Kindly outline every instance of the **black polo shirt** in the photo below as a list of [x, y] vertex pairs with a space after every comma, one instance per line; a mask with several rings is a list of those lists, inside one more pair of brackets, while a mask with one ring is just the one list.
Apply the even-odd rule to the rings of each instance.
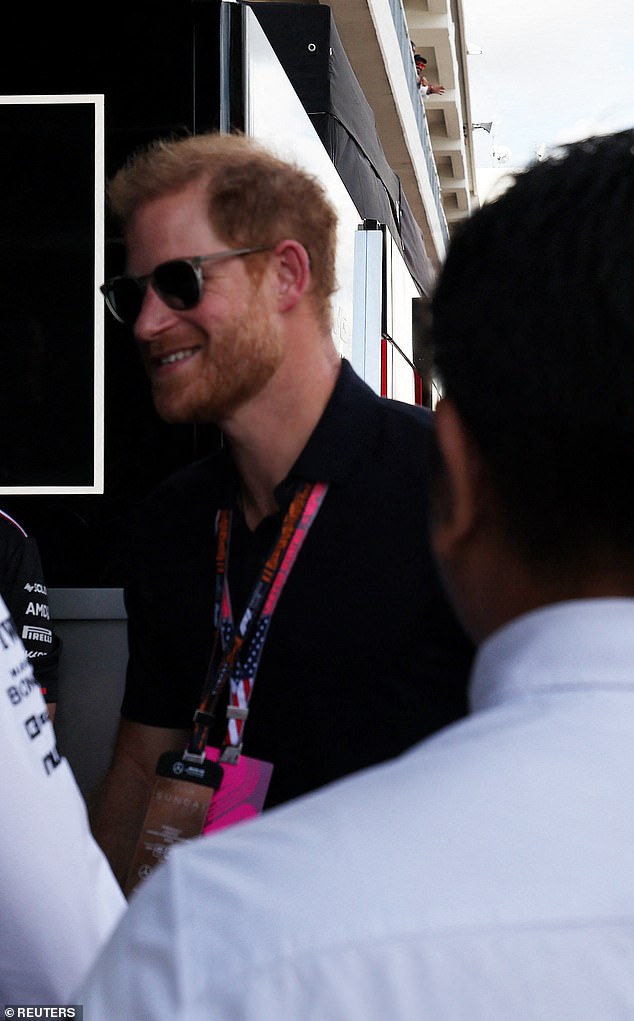
[[[466, 712], [466, 682], [473, 652], [442, 592], [430, 554], [427, 538], [428, 455], [431, 431], [431, 413], [414, 406], [378, 398], [344, 360], [337, 385], [321, 419], [287, 479], [276, 491], [282, 510], [250, 533], [235, 502], [235, 470], [227, 449], [173, 475], [149, 498], [133, 544], [126, 598], [129, 621], [130, 658], [122, 714], [126, 719], [154, 726], [189, 727], [198, 702], [212, 645], [215, 559], [215, 515], [221, 505], [234, 508], [228, 575], [236, 619], [247, 599], [258, 568], [276, 536], [283, 513], [298, 480], [326, 481], [330, 487], [281, 595], [267, 636], [244, 733], [244, 752], [275, 764], [266, 808], [311, 790], [336, 778], [395, 755]], [[224, 711], [210, 743], [220, 744], [225, 732]]]

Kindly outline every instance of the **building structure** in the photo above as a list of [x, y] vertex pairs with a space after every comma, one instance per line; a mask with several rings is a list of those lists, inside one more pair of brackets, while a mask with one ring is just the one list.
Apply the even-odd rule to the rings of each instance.
[[[427, 253], [435, 266], [441, 265], [453, 227], [468, 215], [477, 203], [474, 155], [470, 127], [471, 117], [464, 16], [462, 0], [330, 0], [329, 5], [348, 59], [375, 116], [378, 135], [390, 167], [399, 176], [404, 192], [422, 233]], [[445, 86], [445, 93], [420, 99], [411, 45], [427, 59], [426, 77]], [[271, 0], [252, 0], [254, 6]], [[319, 0], [303, 0], [308, 5]]]

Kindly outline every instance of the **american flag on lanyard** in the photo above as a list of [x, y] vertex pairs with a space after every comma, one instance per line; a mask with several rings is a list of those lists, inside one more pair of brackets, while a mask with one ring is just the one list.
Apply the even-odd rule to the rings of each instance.
[[[230, 691], [230, 705], [237, 709], [247, 710], [256, 673], [271, 619], [271, 615], [262, 615], [249, 644], [248, 654], [244, 663], [238, 662], [231, 678]], [[235, 746], [241, 744], [241, 737], [245, 720], [240, 718], [231, 718], [228, 722], [226, 743]]]

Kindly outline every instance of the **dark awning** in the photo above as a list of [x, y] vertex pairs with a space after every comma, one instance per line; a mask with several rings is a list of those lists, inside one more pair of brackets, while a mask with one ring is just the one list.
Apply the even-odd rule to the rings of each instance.
[[435, 276], [434, 266], [426, 252], [421, 232], [401, 187], [400, 179], [389, 165], [377, 134], [374, 114], [353, 71], [338, 34], [330, 8], [325, 5], [308, 5], [297, 3], [255, 3], [249, 5], [255, 14], [361, 216], [385, 224], [401, 250], [411, 275], [423, 295], [429, 296]]

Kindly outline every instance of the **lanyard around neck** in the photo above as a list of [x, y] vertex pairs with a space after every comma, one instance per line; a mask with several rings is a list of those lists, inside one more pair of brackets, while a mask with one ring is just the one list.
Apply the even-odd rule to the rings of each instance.
[[230, 697], [227, 712], [228, 725], [221, 757], [225, 761], [237, 761], [242, 747], [242, 733], [248, 712], [248, 706], [270, 622], [283, 588], [310, 528], [316, 517], [327, 491], [327, 483], [303, 483], [295, 494], [284, 517], [278, 537], [263, 565], [238, 626], [233, 621], [227, 574], [232, 518], [230, 510], [220, 510], [217, 517], [216, 575], [214, 621], [216, 632], [213, 650], [200, 704], [194, 715], [194, 724], [185, 758], [202, 762], [218, 699], [230, 680]]

